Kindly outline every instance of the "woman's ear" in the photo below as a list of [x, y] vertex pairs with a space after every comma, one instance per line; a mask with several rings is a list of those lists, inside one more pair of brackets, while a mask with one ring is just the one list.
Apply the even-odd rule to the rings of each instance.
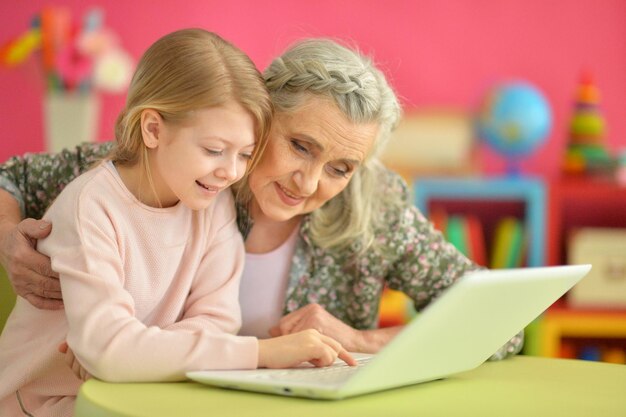
[[144, 109], [141, 114], [141, 129], [143, 141], [146, 147], [150, 149], [153, 149], [158, 147], [160, 135], [163, 127], [163, 120], [160, 114], [155, 109]]

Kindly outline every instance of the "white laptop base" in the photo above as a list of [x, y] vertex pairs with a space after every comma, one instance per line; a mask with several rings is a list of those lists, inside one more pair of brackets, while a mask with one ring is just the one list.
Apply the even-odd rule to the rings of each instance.
[[[283, 370], [266, 369], [223, 371], [198, 371], [186, 373], [190, 379], [203, 383], [227, 388], [313, 398], [338, 399], [438, 379], [477, 367], [481, 364], [588, 273], [591, 265], [566, 266], [492, 270], [471, 272], [461, 278], [425, 309], [412, 322], [365, 365], [352, 368], [337, 364], [350, 374], [331, 380], [323, 375], [334, 373], [333, 367]], [[369, 355], [359, 355], [359, 360], [364, 363]], [[300, 378], [293, 374], [303, 374]]]

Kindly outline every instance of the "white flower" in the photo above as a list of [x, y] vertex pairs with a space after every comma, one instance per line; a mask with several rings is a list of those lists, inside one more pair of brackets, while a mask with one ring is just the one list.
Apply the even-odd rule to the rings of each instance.
[[93, 81], [95, 87], [104, 91], [116, 93], [120, 93], [125, 91], [129, 84], [132, 76], [133, 66], [133, 62], [130, 56], [120, 49], [112, 49], [97, 57], [94, 68], [94, 76]]

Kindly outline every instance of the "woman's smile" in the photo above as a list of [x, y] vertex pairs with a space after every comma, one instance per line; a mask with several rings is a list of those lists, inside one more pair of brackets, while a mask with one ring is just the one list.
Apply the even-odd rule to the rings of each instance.
[[286, 204], [290, 206], [295, 206], [299, 204], [306, 199], [304, 197], [298, 196], [290, 191], [279, 183], [275, 181], [275, 187], [278, 195], [281, 200]]

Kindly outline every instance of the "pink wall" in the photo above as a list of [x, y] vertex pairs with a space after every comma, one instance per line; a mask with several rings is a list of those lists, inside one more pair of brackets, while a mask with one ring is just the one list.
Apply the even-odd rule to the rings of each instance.
[[[349, 40], [374, 57], [387, 73], [407, 108], [438, 106], [472, 109], [484, 90], [497, 80], [519, 78], [531, 81], [545, 92], [553, 108], [554, 126], [548, 142], [522, 165], [525, 171], [550, 176], [556, 174], [565, 142], [566, 127], [571, 108], [572, 97], [580, 71], [584, 68], [592, 70], [602, 94], [602, 107], [609, 127], [608, 144], [613, 151], [626, 145], [626, 0], [415, 0], [411, 1], [339, 0], [318, 0], [311, 2], [240, 0], [187, 0], [183, 1], [119, 0], [102, 0], [97, 3], [106, 11], [106, 24], [122, 37], [124, 46], [137, 58], [159, 36], [179, 28], [197, 26], [216, 31], [245, 50], [262, 69], [272, 57], [297, 38], [312, 36], [328, 36]], [[0, 123], [2, 127], [0, 161], [17, 153], [43, 151], [43, 132], [41, 112], [42, 85], [35, 64], [16, 69], [0, 68]], [[24, 30], [33, 15], [50, 1], [0, 2], [0, 43]], [[112, 138], [112, 123], [123, 102], [123, 96], [103, 96], [103, 111], [98, 137], [103, 140]], [[484, 150], [484, 162], [488, 172], [502, 172], [504, 164], [500, 157]], [[84, 0], [68, 0], [56, 3], [69, 6], [75, 14], [81, 14], [93, 4], [85, 4]]]

